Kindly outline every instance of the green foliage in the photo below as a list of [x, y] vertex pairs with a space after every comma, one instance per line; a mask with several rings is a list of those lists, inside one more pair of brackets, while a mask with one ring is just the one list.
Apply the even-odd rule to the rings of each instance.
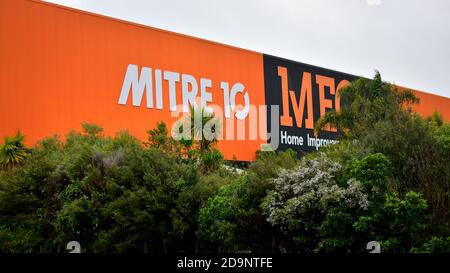
[[167, 125], [163, 122], [158, 122], [156, 128], [151, 130], [147, 130], [148, 136], [148, 142], [144, 143], [148, 146], [153, 147], [159, 149], [164, 149], [171, 144], [170, 142], [171, 138], [168, 136]]
[[251, 163], [249, 169], [251, 173], [255, 174], [254, 179], [264, 184], [268, 179], [276, 177], [281, 169], [290, 169], [296, 166], [298, 162], [296, 153], [293, 149], [289, 149], [283, 152], [265, 151], [258, 151], [257, 156], [257, 160]]
[[450, 187], [450, 168], [447, 166], [450, 159], [449, 139], [450, 131], [450, 125], [445, 123], [439, 126], [433, 121], [428, 121], [414, 114], [415, 115], [405, 115], [399, 121], [393, 122], [380, 122], [374, 125], [373, 130], [368, 131], [364, 136], [359, 139], [358, 145], [363, 149], [373, 153], [381, 153], [385, 155], [391, 163], [391, 169], [389, 188], [401, 195], [409, 191], [414, 191], [422, 193], [425, 199], [429, 201], [430, 209], [437, 219], [441, 219], [442, 224], [448, 225], [450, 201], [449, 191]]
[[420, 241], [426, 227], [427, 219], [426, 211], [427, 207], [426, 200], [423, 199], [420, 194], [413, 192], [408, 192], [403, 199], [394, 194], [386, 194], [383, 205], [379, 207], [373, 207], [369, 214], [361, 217], [354, 224], [356, 231], [366, 233], [368, 237], [380, 242], [383, 252], [408, 252], [416, 244]]
[[[65, 143], [60, 142], [57, 138], [50, 138], [39, 143], [22, 167], [10, 173], [2, 174], [0, 196], [1, 234], [14, 234], [10, 237], [4, 235], [0, 237], [6, 247], [1, 250], [10, 252], [41, 251], [64, 251], [65, 244], [71, 240], [78, 240], [86, 251], [92, 252], [101, 251], [166, 251], [174, 233], [180, 233], [179, 219], [171, 219], [170, 215], [181, 209], [177, 205], [183, 191], [197, 182], [197, 173], [194, 166], [181, 164], [175, 158], [156, 149], [144, 149], [137, 140], [123, 131], [114, 138], [102, 137], [97, 134], [102, 130], [97, 126], [90, 126], [86, 134], [70, 133]], [[17, 244], [16, 237], [27, 238], [25, 243]]]
[[28, 157], [20, 168], [16, 168], [11, 172], [6, 172], [0, 173], [0, 234], [4, 234], [1, 239], [1, 252], [45, 252], [50, 251], [47, 247], [51, 245], [55, 234], [50, 220], [55, 213], [58, 205], [56, 200], [57, 190], [62, 186], [58, 183], [55, 183], [52, 173], [57, 167], [61, 160], [59, 152], [62, 144], [55, 138], [49, 138], [39, 143]]
[[[208, 111], [203, 108], [191, 107], [190, 110], [190, 114], [176, 124], [177, 129], [176, 132], [177, 141], [181, 143], [184, 147], [188, 157], [196, 156], [196, 154], [202, 154], [210, 150], [213, 145], [217, 142], [217, 139], [220, 134], [219, 129], [220, 128], [219, 124], [220, 120], [214, 116], [214, 113]], [[192, 153], [191, 148], [196, 148], [196, 152]]]
[[92, 137], [96, 137], [100, 135], [103, 131], [103, 128], [95, 124], [91, 123], [82, 123], [82, 127], [84, 132], [89, 136]]
[[346, 138], [356, 139], [363, 135], [372, 126], [378, 122], [386, 120], [393, 120], [402, 112], [402, 108], [405, 104], [418, 103], [418, 98], [410, 91], [403, 91], [397, 90], [390, 84], [382, 81], [380, 73], [376, 71], [374, 78], [371, 80], [364, 78], [360, 78], [354, 81], [351, 85], [339, 90], [342, 106], [339, 112], [327, 112], [316, 124], [316, 132], [323, 130], [328, 124], [340, 130]]
[[430, 240], [424, 243], [422, 247], [418, 248], [413, 248], [410, 252], [417, 253], [450, 253], [450, 236], [446, 238], [438, 237], [433, 236]]
[[224, 159], [222, 154], [216, 149], [214, 149], [210, 151], [205, 151], [201, 156], [201, 167], [204, 172], [209, 172], [214, 171], [220, 168], [220, 167], [223, 163]]
[[[217, 149], [213, 148], [213, 144], [217, 141], [215, 129], [218, 121], [212, 114], [202, 109], [191, 108], [190, 115], [183, 120], [177, 126], [178, 130], [176, 139], [168, 135], [167, 127], [164, 122], [158, 123], [156, 128], [148, 131], [148, 142], [144, 143], [147, 147], [155, 148], [164, 152], [172, 155], [187, 163], [190, 161], [198, 164], [201, 171], [206, 173], [218, 170], [224, 162], [223, 156]], [[208, 128], [213, 134], [213, 136], [204, 134], [204, 128]], [[190, 130], [184, 134], [183, 130]]]
[[148, 141], [143, 143], [147, 147], [154, 148], [162, 151], [166, 153], [182, 159], [183, 155], [182, 151], [184, 146], [185, 149], [189, 149], [192, 144], [192, 140], [188, 142], [182, 140], [180, 141], [175, 141], [169, 134], [167, 129], [167, 125], [163, 122], [158, 122], [156, 128], [151, 130], [147, 130], [148, 137]]
[[24, 136], [19, 131], [15, 136], [11, 137], [5, 137], [4, 142], [0, 147], [0, 170], [12, 170], [13, 167], [22, 164], [25, 159], [27, 155], [27, 150], [24, 144]]
[[[427, 202], [428, 206], [427, 213], [431, 214], [423, 240], [429, 238], [429, 234], [438, 234], [442, 237], [448, 236], [450, 223], [450, 169], [448, 163], [450, 159], [450, 125], [442, 120], [442, 116], [436, 112], [430, 117], [423, 118], [406, 107], [418, 101], [411, 92], [397, 90], [389, 84], [382, 81], [378, 72], [373, 80], [361, 79], [357, 80], [350, 86], [341, 90], [341, 100], [343, 104], [340, 113], [329, 112], [319, 122], [315, 129], [319, 130], [330, 124], [339, 128], [342, 135], [340, 144], [322, 150], [341, 163], [348, 166], [349, 173], [363, 182], [378, 183], [385, 184], [385, 188], [378, 191], [382, 195], [386, 193], [404, 196], [411, 191], [419, 193]], [[363, 158], [371, 154], [383, 154], [389, 162], [388, 168], [377, 168], [381, 173], [371, 171], [366, 174], [359, 174], [358, 166]], [[397, 239], [385, 243], [394, 246], [402, 242]], [[379, 176], [380, 180], [376, 181], [366, 175], [375, 177]], [[378, 195], [378, 200], [382, 204], [382, 196]]]
[[[361, 181], [362, 184], [371, 195], [382, 195], [382, 193], [386, 192], [387, 186], [387, 181], [389, 173], [390, 163], [388, 159], [384, 155], [380, 153], [370, 154], [362, 159], [360, 160], [355, 159], [349, 162], [346, 168], [349, 176], [358, 180]], [[371, 197], [375, 198], [374, 196]]]
[[245, 176], [234, 181], [229, 185], [222, 187], [214, 198], [210, 199], [205, 207], [200, 210], [199, 219], [199, 229], [198, 233], [200, 237], [214, 243], [220, 243], [220, 247], [221, 247], [228, 251], [236, 251], [240, 250], [240, 246], [238, 244], [239, 237], [236, 236], [239, 220], [246, 217], [247, 211], [241, 209], [242, 203], [247, 197], [245, 191], [245, 185], [248, 181]]
[[[344, 103], [340, 113], [329, 112], [318, 123], [315, 130], [319, 131], [327, 125], [337, 127], [341, 133], [341, 143], [322, 149], [329, 159], [344, 166], [343, 170], [331, 175], [335, 183], [334, 190], [346, 186], [346, 181], [355, 179], [363, 185], [362, 194], [367, 194], [368, 200], [367, 210], [348, 211], [340, 207], [327, 207], [315, 210], [309, 202], [310, 198], [320, 198], [313, 189], [303, 194], [297, 190], [303, 181], [322, 181], [314, 176], [308, 179], [306, 173], [313, 171], [321, 173], [320, 164], [313, 168], [305, 162], [320, 162], [321, 153], [312, 153], [303, 157], [304, 164], [294, 171], [280, 174], [276, 180], [281, 185], [270, 192], [264, 204], [268, 221], [280, 228], [298, 244], [289, 246], [292, 251], [336, 251], [340, 249], [346, 251], [364, 251], [364, 243], [373, 240], [379, 240], [382, 244], [385, 252], [408, 252], [414, 247], [418, 247], [429, 238], [430, 234], [449, 234], [449, 170], [448, 165], [450, 152], [448, 143], [450, 132], [447, 125], [437, 113], [425, 120], [407, 109], [407, 105], [418, 101], [411, 92], [395, 90], [390, 84], [383, 82], [378, 72], [373, 80], [359, 79], [350, 86], [341, 91], [341, 99]], [[324, 202], [315, 201], [316, 207]], [[312, 210], [310, 214], [304, 208]], [[328, 167], [328, 172], [334, 168]]]
[[297, 162], [297, 155], [291, 150], [279, 153], [271, 152], [265, 152], [261, 153], [257, 160], [251, 164], [247, 171], [239, 176], [230, 183], [221, 187], [217, 195], [209, 199], [206, 205], [200, 210], [198, 235], [206, 241], [205, 243], [217, 251], [222, 252], [265, 252], [274, 251], [277, 244], [283, 239], [278, 237], [275, 231], [265, 219], [261, 209], [261, 204], [268, 190], [274, 188], [269, 179], [276, 177], [279, 171], [283, 169], [293, 168]]
[[436, 127], [436, 128], [440, 127], [445, 124], [444, 123], [442, 116], [443, 115], [439, 112], [435, 111], [430, 117], [426, 118], [426, 121], [429, 122], [432, 127]]

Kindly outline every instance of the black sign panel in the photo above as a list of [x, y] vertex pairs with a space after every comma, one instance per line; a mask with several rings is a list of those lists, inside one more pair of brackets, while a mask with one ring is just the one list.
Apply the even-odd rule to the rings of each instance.
[[[325, 113], [340, 107], [340, 99], [336, 95], [338, 90], [357, 78], [356, 76], [331, 70], [276, 57], [268, 55], [264, 55], [264, 67], [265, 95], [267, 107], [267, 125], [268, 131], [272, 136], [270, 142], [275, 149], [282, 151], [290, 148], [296, 151], [300, 156], [307, 152], [315, 150], [322, 146], [335, 143], [337, 136], [337, 132], [331, 128], [322, 132], [316, 138], [313, 129], [319, 117]], [[273, 124], [272, 116], [276, 114], [276, 106], [279, 110], [279, 118], [274, 120], [279, 122], [279, 127]], [[278, 139], [272, 135], [278, 130]], [[273, 127], [275, 132], [271, 133]]]

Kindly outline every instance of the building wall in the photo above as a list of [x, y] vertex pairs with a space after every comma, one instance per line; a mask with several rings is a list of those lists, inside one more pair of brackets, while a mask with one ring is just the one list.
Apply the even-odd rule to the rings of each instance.
[[[158, 121], [165, 121], [170, 127], [179, 117], [181, 110], [171, 111], [170, 102], [176, 100], [177, 105], [183, 104], [182, 75], [189, 75], [194, 78], [200, 93], [201, 83], [209, 80], [212, 86], [204, 88], [212, 98], [208, 105], [217, 105], [225, 111], [227, 105], [223, 84], [228, 84], [230, 94], [232, 87], [240, 85], [243, 89], [235, 93], [236, 105], [245, 104], [245, 95], [249, 98], [250, 104], [256, 107], [272, 103], [267, 99], [267, 89], [263, 54], [175, 33], [123, 21], [35, 0], [0, 0], [0, 115], [2, 119], [0, 125], [0, 137], [13, 134], [18, 130], [25, 134], [27, 144], [32, 145], [44, 137], [57, 134], [63, 137], [72, 129], [79, 130], [82, 122], [96, 123], [103, 127], [107, 135], [113, 135], [124, 128], [141, 140], [146, 140], [146, 130], [154, 128]], [[265, 142], [266, 111], [257, 109], [257, 124], [247, 116], [243, 119], [238, 119], [233, 111], [230, 117], [224, 119], [223, 135], [234, 136], [234, 140], [219, 141], [218, 147], [227, 159], [253, 160], [257, 149]], [[119, 100], [129, 65], [137, 65], [140, 77], [143, 66], [152, 69], [153, 106], [149, 108], [145, 92], [139, 106], [133, 106], [131, 91], [126, 102], [121, 104]], [[416, 91], [422, 103], [414, 109], [426, 116], [436, 110], [442, 112], [445, 119], [450, 121], [450, 99]], [[163, 77], [165, 72], [176, 72], [181, 79], [175, 85], [175, 97], [170, 98], [169, 81], [162, 79], [162, 110], [156, 106], [156, 80], [155, 70], [160, 70]], [[330, 71], [336, 81], [340, 78], [351, 79], [351, 75]], [[245, 128], [245, 136], [238, 136], [238, 128]], [[333, 103], [335, 95], [327, 94]], [[248, 140], [256, 131], [256, 139]]]

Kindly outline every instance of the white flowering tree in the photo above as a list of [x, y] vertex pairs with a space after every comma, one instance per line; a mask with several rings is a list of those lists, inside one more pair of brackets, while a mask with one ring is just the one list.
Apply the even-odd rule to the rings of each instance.
[[273, 180], [274, 190], [270, 191], [262, 205], [267, 221], [280, 230], [287, 238], [291, 239], [295, 248], [287, 251], [295, 251], [306, 252], [331, 249], [347, 249], [351, 242], [352, 224], [358, 212], [367, 210], [369, 204], [368, 197], [362, 185], [358, 180], [352, 179], [340, 181], [342, 166], [338, 163], [332, 161], [323, 153], [314, 159], [305, 160], [295, 169], [282, 171], [277, 178]]

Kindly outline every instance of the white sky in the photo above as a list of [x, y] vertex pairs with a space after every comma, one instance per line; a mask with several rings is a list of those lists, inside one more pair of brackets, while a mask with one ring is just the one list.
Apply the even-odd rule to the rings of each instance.
[[365, 77], [372, 77], [377, 68], [385, 80], [404, 86], [450, 97], [450, 0], [444, 0], [224, 0], [220, 1], [214, 0], [50, 0], [52, 2], [84, 10], [227, 44]]

